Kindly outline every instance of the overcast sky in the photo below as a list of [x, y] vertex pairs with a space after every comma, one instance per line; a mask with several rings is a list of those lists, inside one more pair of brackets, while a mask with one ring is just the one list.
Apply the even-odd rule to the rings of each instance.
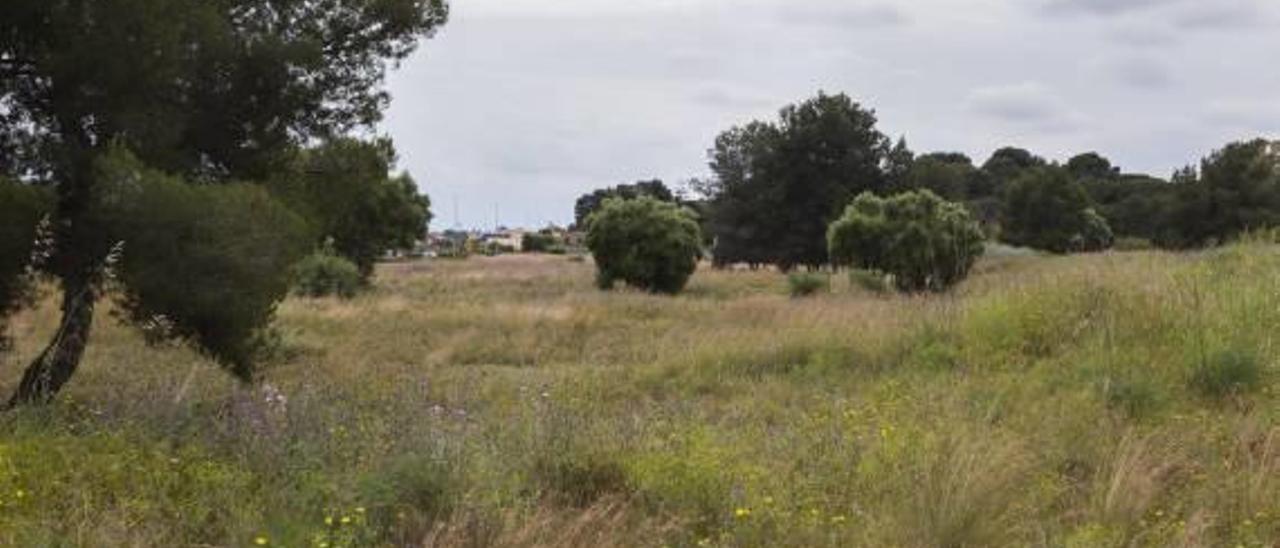
[[1060, 161], [1079, 151], [1099, 150], [1127, 170], [1163, 176], [1232, 140], [1280, 133], [1280, 0], [453, 0], [450, 24], [390, 76], [393, 102], [382, 128], [396, 140], [402, 163], [434, 201], [434, 228], [492, 226], [495, 212], [506, 226], [534, 226], [571, 221], [575, 197], [594, 188], [658, 177], [673, 185], [707, 173], [706, 152], [719, 132], [754, 119], [773, 119], [779, 108], [822, 91], [846, 93], [877, 112], [883, 133], [905, 136], [913, 151], [963, 151], [980, 163], [997, 147], [1013, 143]]

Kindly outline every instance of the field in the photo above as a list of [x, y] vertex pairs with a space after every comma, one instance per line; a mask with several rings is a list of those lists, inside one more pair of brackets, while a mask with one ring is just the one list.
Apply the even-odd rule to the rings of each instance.
[[[594, 290], [591, 263], [558, 256], [516, 256], [382, 265], [374, 290], [351, 301], [290, 299], [281, 308], [274, 356], [259, 388], [242, 387], [182, 345], [148, 348], [142, 336], [101, 311], [83, 368], [56, 405], [0, 415], [0, 544], [19, 546], [946, 546], [1280, 546], [1280, 251], [1260, 242], [1196, 254], [1137, 252], [1054, 258], [1029, 256], [984, 258], [974, 275], [950, 296], [878, 295], [836, 274], [829, 292], [793, 300], [782, 273], [699, 270], [686, 293], [676, 298]], [[0, 356], [0, 389], [7, 393], [57, 321], [51, 295], [43, 306], [15, 319], [16, 351]]]

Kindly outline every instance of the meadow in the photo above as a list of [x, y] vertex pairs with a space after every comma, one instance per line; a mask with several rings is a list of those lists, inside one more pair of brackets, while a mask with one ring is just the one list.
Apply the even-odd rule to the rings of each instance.
[[[240, 386], [203, 357], [181, 345], [153, 346], [102, 308], [82, 369], [55, 405], [0, 414], [0, 544], [16, 546], [1063, 546], [1280, 546], [1280, 249], [1257, 241], [1199, 253], [1127, 252], [1062, 257], [1000, 256], [984, 258], [967, 281], [947, 295], [909, 296], [873, 292], [839, 274], [813, 297], [790, 298], [787, 277], [777, 272], [700, 270], [677, 298], [595, 290], [591, 262], [560, 256], [513, 256], [381, 264], [373, 289], [351, 300], [291, 298], [280, 307], [273, 354], [260, 386]], [[14, 319], [15, 351], [0, 356], [0, 389], [7, 393], [57, 322], [52, 293], [42, 306]]]

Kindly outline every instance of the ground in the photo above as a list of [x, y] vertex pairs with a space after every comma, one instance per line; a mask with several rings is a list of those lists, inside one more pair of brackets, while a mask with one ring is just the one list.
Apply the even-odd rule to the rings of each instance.
[[[793, 300], [782, 273], [700, 270], [679, 298], [595, 290], [591, 262], [564, 256], [514, 256], [383, 264], [373, 290], [351, 301], [290, 299], [280, 307], [272, 358], [259, 386], [244, 387], [181, 344], [147, 348], [142, 336], [102, 311], [83, 368], [55, 405], [0, 415], [0, 544], [27, 546], [399, 546], [1277, 546], [1280, 541], [1280, 384], [1275, 357], [1280, 335], [1280, 254], [1270, 245], [1251, 243], [1196, 255], [1141, 252], [1065, 257], [991, 256], [951, 295], [880, 295], [835, 274], [829, 291]], [[9, 391], [56, 321], [51, 294], [40, 308], [15, 319], [16, 351], [0, 356], [0, 390]]]

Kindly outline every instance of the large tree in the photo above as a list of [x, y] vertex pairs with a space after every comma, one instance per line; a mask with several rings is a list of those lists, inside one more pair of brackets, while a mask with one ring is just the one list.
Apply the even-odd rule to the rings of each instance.
[[840, 214], [843, 206], [861, 192], [886, 193], [894, 177], [903, 177], [911, 156], [903, 141], [896, 148], [888, 137], [876, 129], [877, 116], [845, 95], [820, 93], [814, 98], [783, 108], [776, 123], [758, 122], [721, 134], [709, 156], [716, 181], [707, 186], [718, 262], [769, 262], [785, 269], [802, 265], [815, 266], [827, 263], [826, 226]]
[[[62, 282], [62, 318], [58, 334], [27, 371], [12, 404], [50, 399], [75, 372], [88, 338], [98, 291], [93, 282], [113, 244], [102, 239], [104, 228], [91, 221], [105, 181], [100, 161], [111, 150], [127, 150], [139, 166], [115, 162], [132, 170], [153, 169], [201, 184], [242, 180], [261, 181], [280, 168], [289, 151], [314, 140], [339, 135], [376, 123], [389, 98], [381, 86], [388, 66], [411, 53], [419, 40], [446, 22], [445, 0], [6, 0], [0, 3], [0, 166], [9, 174], [50, 185], [56, 195], [53, 255], [47, 269]], [[210, 215], [236, 205], [247, 208], [259, 198], [221, 199]], [[204, 347], [218, 337], [195, 336]], [[231, 368], [244, 376], [246, 368], [237, 363]]]

